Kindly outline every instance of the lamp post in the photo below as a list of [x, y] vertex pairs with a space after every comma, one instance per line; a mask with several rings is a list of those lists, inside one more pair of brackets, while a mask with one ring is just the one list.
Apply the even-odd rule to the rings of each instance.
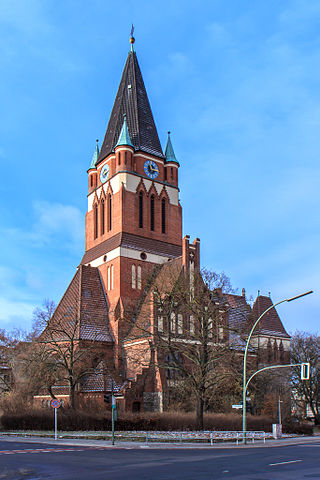
[[257, 325], [265, 314], [270, 310], [280, 304], [285, 302], [289, 302], [310, 294], [314, 291], [309, 291], [302, 294], [286, 299], [280, 301], [266, 309], [258, 318], [252, 327], [247, 340], [244, 354], [243, 365], [243, 390], [242, 413], [242, 422], [243, 438], [243, 442], [246, 443], [246, 431], [247, 427], [246, 408], [246, 391], [247, 387], [246, 374], [246, 366], [247, 354], [249, 345], [253, 332]]

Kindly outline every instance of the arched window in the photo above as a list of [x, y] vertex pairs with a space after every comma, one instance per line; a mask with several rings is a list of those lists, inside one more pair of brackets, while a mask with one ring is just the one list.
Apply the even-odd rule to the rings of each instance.
[[154, 215], [155, 203], [155, 199], [154, 195], [151, 195], [150, 204], [150, 227], [151, 231], [154, 231]]
[[161, 215], [162, 231], [163, 235], [166, 231], [166, 203], [165, 199], [162, 199], [161, 206]]
[[111, 291], [114, 287], [114, 267], [115, 266], [111, 265], [111, 280], [110, 285]]
[[96, 239], [98, 236], [98, 206], [96, 203], [94, 206], [94, 238]]
[[183, 318], [182, 314], [178, 314], [178, 334], [182, 334], [183, 332]]
[[139, 228], [143, 228], [143, 193], [144, 192], [140, 191], [139, 196]]
[[112, 228], [112, 201], [111, 194], [109, 194], [108, 197], [108, 230], [109, 232]]
[[107, 272], [107, 289], [109, 292], [110, 288], [110, 283], [111, 285], [110, 276], [110, 268], [108, 265]]
[[141, 277], [141, 266], [138, 266], [137, 269], [137, 287], [140, 291], [142, 282]]
[[136, 266], [134, 265], [132, 265], [132, 289], [135, 289], [136, 287]]
[[101, 218], [100, 216], [101, 224], [101, 234], [102, 236], [105, 232], [105, 202], [103, 198], [101, 200], [100, 208]]

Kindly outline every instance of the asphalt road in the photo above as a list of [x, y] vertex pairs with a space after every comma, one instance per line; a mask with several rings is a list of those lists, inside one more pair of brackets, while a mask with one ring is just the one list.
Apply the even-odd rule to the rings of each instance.
[[111, 479], [146, 480], [201, 480], [206, 479], [277, 480], [288, 479], [292, 480], [315, 479], [320, 478], [320, 442], [306, 443], [301, 445], [253, 448], [244, 448], [196, 449], [150, 449], [139, 446], [115, 449], [96, 446], [92, 447], [44, 443], [5, 441], [0, 439], [0, 479], [21, 480], [55, 479], [64, 480], [107, 480]]

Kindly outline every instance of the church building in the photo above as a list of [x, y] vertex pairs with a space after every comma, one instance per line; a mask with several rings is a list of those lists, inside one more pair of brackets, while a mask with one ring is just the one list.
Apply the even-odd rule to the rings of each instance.
[[[77, 334], [78, 347], [93, 342], [99, 354], [95, 372], [83, 379], [76, 388], [76, 395], [80, 398], [96, 398], [103, 401], [103, 395], [111, 392], [111, 387], [118, 392], [119, 407], [131, 411], [160, 411], [164, 408], [167, 379], [162, 370], [151, 365], [154, 354], [150, 341], [141, 334], [133, 334], [127, 319], [127, 313], [134, 305], [137, 311], [148, 307], [147, 298], [152, 292], [152, 284], [162, 274], [162, 278], [174, 264], [177, 272], [193, 272], [200, 269], [200, 239], [191, 240], [188, 235], [182, 235], [182, 210], [179, 200], [179, 162], [176, 157], [169, 132], [165, 148], [162, 148], [135, 51], [134, 37], [130, 37], [131, 48], [126, 61], [103, 142], [100, 149], [97, 142], [88, 172], [88, 206], [85, 219], [85, 251], [78, 268], [51, 320], [65, 317], [67, 312], [76, 312], [79, 323]], [[274, 309], [264, 319], [255, 338], [256, 345], [262, 353], [258, 355], [260, 362], [284, 362], [289, 360], [290, 339], [277, 313]], [[243, 291], [242, 295], [227, 294], [221, 293], [226, 321], [230, 326], [245, 321], [250, 313], [255, 318], [272, 303], [270, 298], [259, 295], [251, 308]], [[131, 351], [138, 351], [144, 344], [149, 351], [150, 365], [143, 363], [131, 364], [128, 360]], [[186, 330], [192, 328], [191, 323], [180, 325], [177, 321], [174, 334], [183, 340]], [[66, 385], [54, 385], [52, 390], [56, 397], [63, 399], [68, 394]], [[157, 329], [164, 328], [157, 323], [155, 310], [150, 308], [150, 318]], [[113, 365], [106, 374], [105, 365]], [[41, 397], [45, 403], [47, 397], [44, 393]]]

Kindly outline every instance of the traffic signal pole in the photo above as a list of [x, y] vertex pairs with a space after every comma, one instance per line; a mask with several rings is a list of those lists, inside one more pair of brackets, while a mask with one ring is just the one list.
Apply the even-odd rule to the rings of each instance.
[[115, 405], [114, 388], [113, 379], [112, 381], [112, 414], [112, 444], [113, 446], [115, 442], [114, 427], [114, 417]]

